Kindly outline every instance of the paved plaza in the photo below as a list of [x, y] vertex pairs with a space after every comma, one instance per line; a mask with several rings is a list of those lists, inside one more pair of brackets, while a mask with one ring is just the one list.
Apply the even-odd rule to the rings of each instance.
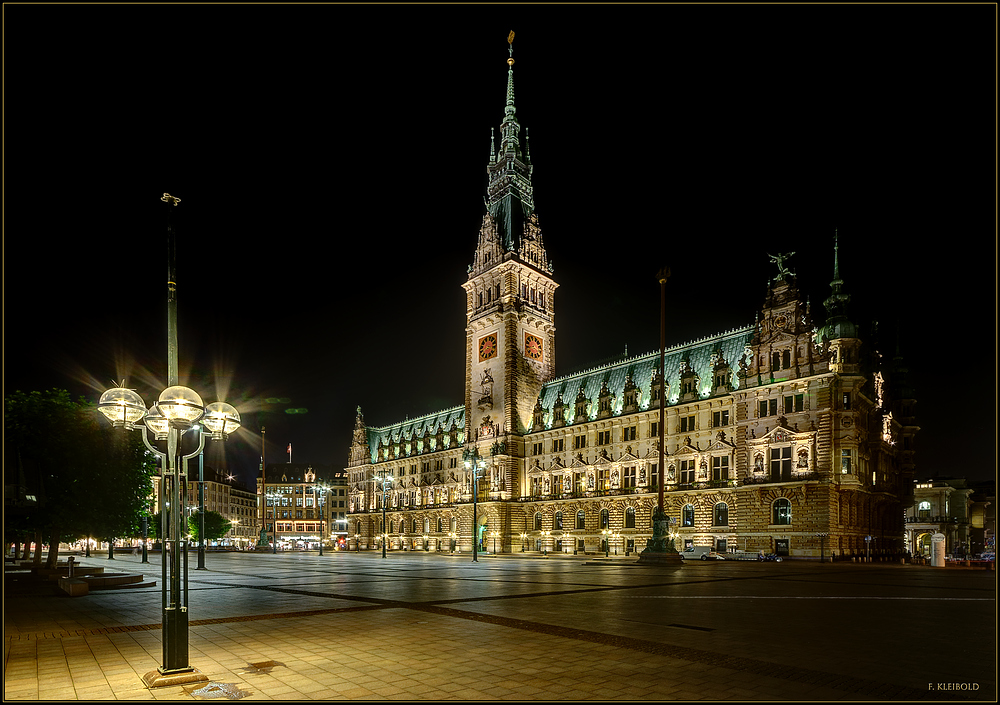
[[133, 555], [83, 559], [82, 563], [117, 571], [141, 571], [159, 584], [154, 588], [96, 591], [82, 597], [56, 596], [45, 586], [27, 594], [8, 583], [4, 605], [4, 692], [6, 700], [142, 699], [575, 701], [580, 700], [867, 701], [996, 699], [995, 572], [883, 564], [699, 561], [676, 567], [639, 567], [632, 558], [483, 556], [474, 564], [470, 555], [362, 552], [268, 554], [209, 553], [206, 570], [190, 572], [190, 661], [210, 683], [147, 689], [141, 679], [161, 663], [159, 554], [144, 565]]

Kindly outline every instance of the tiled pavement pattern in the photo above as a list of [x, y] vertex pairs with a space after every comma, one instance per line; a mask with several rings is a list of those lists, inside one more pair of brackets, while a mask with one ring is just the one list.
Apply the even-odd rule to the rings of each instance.
[[[190, 660], [211, 682], [147, 690], [140, 677], [160, 665], [160, 589], [106, 591], [75, 598], [8, 592], [5, 596], [5, 700], [181, 699], [528, 700], [790, 700], [995, 700], [995, 573], [883, 565], [700, 562], [676, 568], [636, 566], [633, 558], [600, 562], [569, 557], [533, 558], [484, 556], [474, 565], [468, 556], [363, 553], [211, 554], [207, 571], [190, 571]], [[144, 567], [131, 556], [83, 561], [117, 570], [142, 570], [159, 581], [158, 554]], [[937, 690], [950, 682], [962, 687], [977, 690]]]

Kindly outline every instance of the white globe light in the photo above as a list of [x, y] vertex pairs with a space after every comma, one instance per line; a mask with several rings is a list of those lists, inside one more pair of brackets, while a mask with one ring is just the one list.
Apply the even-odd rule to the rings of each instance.
[[211, 434], [212, 438], [218, 440], [224, 440], [231, 433], [238, 429], [241, 424], [240, 415], [236, 408], [226, 402], [213, 402], [205, 407], [205, 414], [201, 422]]
[[159, 396], [158, 405], [164, 417], [169, 421], [181, 426], [188, 426], [198, 421], [204, 413], [204, 404], [200, 396], [193, 389], [178, 385], [165, 389]]
[[164, 417], [159, 408], [158, 404], [154, 403], [147, 413], [145, 420], [146, 427], [152, 431], [157, 440], [162, 440], [166, 439], [169, 429], [169, 420]]
[[116, 387], [105, 391], [102, 395], [98, 404], [98, 410], [112, 423], [113, 427], [124, 427], [130, 430], [134, 428], [135, 423], [146, 415], [146, 408], [142, 399], [135, 391], [121, 387]]

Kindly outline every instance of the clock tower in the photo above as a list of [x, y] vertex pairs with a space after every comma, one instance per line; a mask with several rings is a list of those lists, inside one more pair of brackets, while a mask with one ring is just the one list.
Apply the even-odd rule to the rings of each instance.
[[510, 33], [506, 99], [498, 149], [491, 139], [486, 208], [465, 287], [467, 304], [466, 381], [466, 438], [489, 463], [484, 479], [490, 499], [506, 499], [519, 496], [517, 459], [523, 457], [522, 435], [530, 428], [535, 403], [543, 384], [554, 377], [555, 361], [554, 293], [556, 288], [533, 203], [530, 155], [526, 138], [522, 150], [514, 100], [512, 42], [514, 33]]

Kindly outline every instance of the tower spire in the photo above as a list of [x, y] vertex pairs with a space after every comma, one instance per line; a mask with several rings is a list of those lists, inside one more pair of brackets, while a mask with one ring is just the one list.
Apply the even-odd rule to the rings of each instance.
[[513, 47], [514, 31], [508, 34], [508, 71], [503, 120], [500, 126], [500, 141], [495, 152], [491, 141], [491, 159], [487, 168], [488, 174], [487, 207], [496, 227], [496, 235], [504, 252], [517, 251], [520, 247], [526, 225], [534, 212], [533, 195], [531, 181], [532, 168], [526, 154], [522, 152], [519, 141], [520, 125], [516, 117], [513, 80]]

